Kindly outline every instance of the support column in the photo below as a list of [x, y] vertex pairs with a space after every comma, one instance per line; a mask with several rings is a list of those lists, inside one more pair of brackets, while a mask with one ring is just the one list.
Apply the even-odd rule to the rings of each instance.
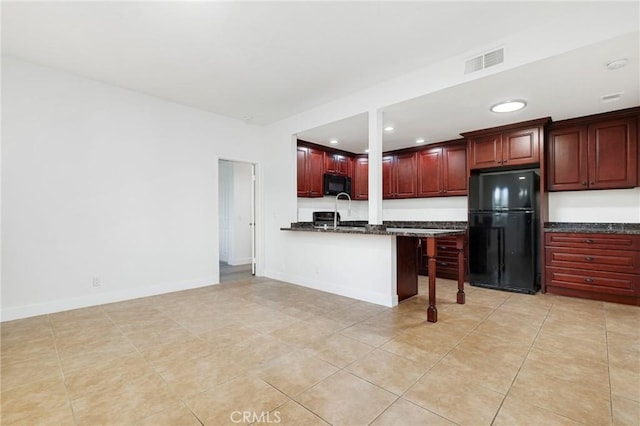
[[369, 140], [368, 169], [369, 176], [368, 183], [368, 214], [369, 224], [379, 225], [383, 224], [382, 191], [382, 163], [383, 141], [383, 114], [381, 110], [371, 110], [368, 114], [369, 127], [368, 136]]

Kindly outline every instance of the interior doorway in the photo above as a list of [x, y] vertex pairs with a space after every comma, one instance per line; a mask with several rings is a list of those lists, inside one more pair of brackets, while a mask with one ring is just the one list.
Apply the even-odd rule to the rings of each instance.
[[220, 159], [219, 165], [219, 238], [220, 282], [230, 282], [249, 278], [255, 274], [255, 165], [251, 163], [225, 160]]

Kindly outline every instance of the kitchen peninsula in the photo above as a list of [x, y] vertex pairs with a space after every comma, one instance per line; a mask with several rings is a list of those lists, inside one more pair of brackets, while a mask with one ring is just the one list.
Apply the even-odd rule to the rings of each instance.
[[[296, 231], [321, 235], [320, 239], [327, 237], [339, 237], [341, 241], [333, 241], [334, 245], [344, 246], [344, 234], [357, 240], [361, 238], [373, 238], [369, 247], [374, 246], [374, 252], [378, 242], [388, 247], [388, 258], [391, 264], [390, 274], [384, 294], [390, 297], [390, 302], [373, 302], [392, 306], [403, 300], [416, 295], [418, 291], [417, 281], [418, 275], [418, 249], [423, 242], [426, 244], [426, 253], [428, 260], [429, 289], [427, 313], [427, 321], [437, 323], [436, 291], [436, 259], [437, 249], [436, 240], [441, 237], [456, 236], [456, 247], [458, 254], [458, 289], [456, 303], [465, 304], [464, 281], [464, 238], [466, 233], [465, 229], [445, 228], [425, 228], [395, 227], [383, 225], [343, 226], [334, 227], [330, 226], [318, 227], [308, 223], [292, 223], [291, 228], [280, 228], [284, 231]], [[345, 254], [351, 258], [361, 256], [361, 252], [354, 246], [350, 254]], [[360, 264], [363, 268], [374, 269], [377, 264], [373, 261]], [[360, 297], [352, 292], [350, 296], [363, 300], [372, 301], [370, 297]], [[316, 253], [323, 252], [322, 240], [318, 240], [318, 244], [313, 246], [321, 248]], [[319, 288], [327, 291], [347, 295], [342, 292]], [[358, 273], [357, 269], [348, 272], [351, 274]]]

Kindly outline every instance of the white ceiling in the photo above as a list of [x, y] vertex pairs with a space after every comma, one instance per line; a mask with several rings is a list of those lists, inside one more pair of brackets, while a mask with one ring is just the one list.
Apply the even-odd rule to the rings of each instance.
[[[11, 56], [255, 124], [267, 124], [307, 110], [406, 73], [489, 44], [556, 19], [574, 19], [584, 13], [597, 14], [616, 7], [622, 15], [637, 14], [637, 1], [614, 5], [608, 2], [209, 2], [2, 2], [2, 54]], [[385, 150], [408, 145], [419, 135], [431, 142], [454, 138], [461, 131], [548, 115], [556, 119], [571, 115], [638, 104], [638, 34], [594, 48], [598, 59], [589, 51], [579, 52], [484, 79], [385, 109], [385, 117], [396, 124], [398, 130], [385, 137]], [[361, 153], [366, 145], [366, 114], [353, 120], [345, 120], [339, 133], [340, 148]], [[515, 94], [530, 101], [526, 110], [504, 118], [491, 116], [486, 109], [489, 103]], [[619, 55], [630, 57], [631, 67], [605, 74], [602, 62]], [[619, 90], [626, 92], [620, 102], [603, 107], [593, 101], [602, 94]]]

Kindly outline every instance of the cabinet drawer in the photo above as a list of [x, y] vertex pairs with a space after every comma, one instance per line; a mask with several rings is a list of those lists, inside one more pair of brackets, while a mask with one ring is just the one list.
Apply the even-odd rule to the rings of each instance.
[[591, 249], [556, 247], [548, 247], [545, 249], [546, 261], [546, 266], [595, 270], [637, 274], [640, 270], [640, 252], [617, 250]]
[[625, 296], [635, 296], [640, 295], [640, 275], [624, 274], [610, 272], [592, 271], [573, 269], [557, 268], [551, 267], [546, 269], [546, 280], [547, 286], [561, 287], [576, 290], [600, 293], [614, 294]]
[[550, 246], [584, 248], [595, 248], [621, 250], [640, 250], [640, 235], [613, 234], [593, 233], [563, 233], [547, 232], [545, 235], [545, 245]]
[[456, 253], [448, 253], [438, 252], [436, 259], [439, 261], [444, 261], [452, 263], [457, 263], [458, 261], [458, 254]]

